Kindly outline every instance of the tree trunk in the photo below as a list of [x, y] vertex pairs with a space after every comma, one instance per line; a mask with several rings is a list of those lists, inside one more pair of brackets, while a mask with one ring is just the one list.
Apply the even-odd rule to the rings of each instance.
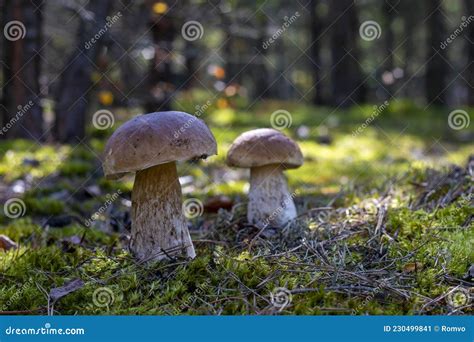
[[[470, 106], [474, 106], [474, 23], [470, 23], [467, 29], [466, 51], [467, 58], [467, 62], [468, 66], [465, 73], [467, 82], [467, 102]], [[465, 0], [466, 13], [470, 16], [465, 16], [468, 18], [474, 14], [474, 2], [471, 0]]]
[[236, 78], [238, 71], [238, 69], [235, 62], [236, 58], [235, 47], [235, 41], [236, 39], [233, 34], [231, 29], [232, 23], [232, 18], [230, 18], [228, 14], [223, 14], [222, 17], [224, 33], [225, 37], [224, 38], [225, 42], [223, 44], [222, 50], [225, 60], [225, 80], [227, 84], [232, 82], [236, 82]]
[[[403, 63], [404, 79], [409, 81], [416, 69], [415, 64], [415, 57], [417, 53], [418, 46], [415, 43], [415, 30], [418, 24], [419, 26], [418, 14], [422, 9], [421, 4], [416, 2], [404, 1], [400, 4], [402, 19], [403, 17], [404, 35], [405, 38]], [[412, 81], [404, 85], [401, 91], [403, 96], [409, 97], [413, 98], [420, 95], [417, 87], [412, 85], [416, 82]]]
[[138, 5], [134, 7], [133, 0], [122, 0], [121, 3], [124, 8], [125, 15], [123, 16], [120, 34], [114, 36], [114, 40], [119, 44], [114, 44], [110, 50], [110, 59], [119, 61], [120, 75], [120, 83], [123, 90], [118, 94], [120, 97], [120, 102], [124, 105], [133, 107], [137, 101], [143, 100], [144, 95], [146, 91], [145, 85], [142, 81], [142, 74], [135, 57], [134, 53], [138, 50], [137, 41], [146, 29], [146, 22], [143, 22], [143, 17], [147, 16], [149, 12], [148, 8]]
[[12, 0], [5, 3], [2, 10], [4, 23], [1, 28], [5, 28], [3, 48], [3, 68], [4, 79], [2, 99], [2, 128], [0, 136], [8, 138], [22, 138], [38, 140], [42, 139], [43, 125], [42, 107], [40, 101], [40, 87], [39, 83], [41, 58], [39, 54], [42, 46], [42, 0]]
[[194, 43], [186, 41], [184, 50], [185, 54], [185, 63], [186, 71], [184, 79], [185, 81], [181, 88], [186, 89], [191, 89], [195, 83], [196, 77], [195, 72], [196, 74], [196, 63], [198, 59], [199, 53], [199, 49], [195, 47]]
[[[382, 7], [384, 17], [385, 21], [384, 36], [386, 58], [385, 62], [383, 66], [382, 72], [392, 72], [394, 68], [394, 58], [393, 54], [394, 44], [394, 33], [392, 27], [393, 22], [395, 18], [396, 10], [396, 5], [395, 1], [385, 0]], [[384, 82], [384, 91], [389, 99], [392, 97], [394, 86], [394, 79]]]
[[442, 105], [446, 105], [446, 78], [449, 71], [446, 61], [447, 57], [446, 49], [440, 49], [440, 43], [446, 39], [447, 35], [445, 25], [444, 15], [442, 11], [443, 0], [426, 0], [427, 13], [427, 27], [428, 31], [427, 38], [427, 47], [425, 83], [426, 100], [429, 104]]
[[94, 64], [107, 38], [102, 36], [94, 42], [90, 42], [106, 25], [108, 16], [113, 6], [114, 1], [110, 0], [104, 0], [102, 1], [90, 1], [88, 5], [87, 10], [93, 13], [94, 19], [83, 17], [82, 16], [77, 38], [77, 46], [72, 53], [67, 62], [68, 68], [63, 73], [56, 91], [55, 122], [53, 133], [56, 140], [63, 143], [70, 142], [77, 142], [85, 137], [86, 123], [86, 117], [90, 96], [90, 91], [93, 85], [91, 75], [94, 70]]
[[310, 13], [311, 45], [311, 59], [310, 63], [312, 70], [313, 77], [313, 81], [315, 85], [315, 94], [313, 98], [313, 103], [317, 105], [323, 105], [324, 103], [323, 97], [322, 70], [322, 64], [320, 52], [321, 48], [322, 37], [322, 33], [324, 26], [323, 19], [317, 15], [317, 9], [319, 0], [311, 0], [309, 7]]
[[[177, 29], [170, 12], [174, 8], [170, 8], [167, 13], [159, 14], [153, 14], [149, 23], [149, 29], [151, 33], [154, 50], [154, 54], [149, 67], [149, 71], [147, 79], [147, 84], [148, 92], [145, 107], [147, 112], [167, 111], [171, 109], [171, 104], [172, 94], [175, 90], [174, 79], [175, 77], [172, 71], [172, 63], [173, 43], [176, 37]], [[150, 5], [155, 4], [150, 1]]]
[[329, 15], [332, 24], [331, 33], [331, 44], [332, 66], [331, 74], [332, 90], [332, 104], [338, 106], [346, 107], [351, 105], [355, 102], [360, 102], [364, 100], [365, 87], [362, 83], [362, 76], [359, 63], [357, 44], [359, 32], [359, 25], [357, 15], [357, 11], [353, 0], [339, 0], [330, 2]]
[[262, 47], [266, 39], [267, 18], [266, 17], [259, 20], [258, 25], [258, 35], [254, 42], [255, 50], [260, 52], [258, 57], [252, 67], [252, 77], [254, 81], [254, 89], [252, 99], [263, 99], [268, 97], [269, 78], [269, 74], [267, 68], [267, 48]]

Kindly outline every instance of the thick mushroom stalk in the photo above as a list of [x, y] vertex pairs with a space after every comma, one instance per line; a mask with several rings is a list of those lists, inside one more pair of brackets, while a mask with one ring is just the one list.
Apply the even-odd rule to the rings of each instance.
[[293, 196], [289, 193], [286, 180], [283, 174], [283, 170], [298, 168], [303, 164], [303, 156], [298, 145], [292, 140], [279, 131], [273, 129], [263, 128], [245, 132], [236, 138], [231, 146], [227, 155], [227, 165], [232, 166], [250, 168], [251, 172], [248, 211], [248, 221], [262, 228], [269, 226], [282, 227], [298, 215], [293, 201]]
[[137, 172], [132, 194], [132, 238], [130, 246], [134, 254], [141, 260], [158, 260], [170, 258], [177, 256], [195, 258], [195, 252], [182, 209], [182, 196], [175, 161], [151, 167]]
[[274, 226], [281, 227], [297, 216], [296, 208], [292, 196], [289, 192], [286, 179], [283, 174], [283, 170], [281, 166], [276, 164], [262, 166], [251, 168], [249, 198], [248, 210], [247, 217], [249, 222], [254, 224], [260, 228], [264, 228], [268, 226]]
[[136, 176], [132, 197], [132, 231], [130, 248], [139, 259], [148, 261], [172, 258], [176, 256], [195, 257], [195, 253], [182, 209], [181, 192], [175, 161], [193, 160], [217, 154], [217, 144], [212, 133], [202, 120], [183, 112], [169, 111], [137, 116], [120, 126], [109, 139], [105, 148], [105, 158], [103, 166], [105, 176], [112, 179], [118, 179], [130, 172], [135, 172]]

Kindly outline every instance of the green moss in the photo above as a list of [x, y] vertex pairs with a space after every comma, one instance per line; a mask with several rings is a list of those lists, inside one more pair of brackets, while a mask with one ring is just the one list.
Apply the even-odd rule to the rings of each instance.
[[64, 202], [62, 201], [46, 197], [42, 198], [34, 198], [27, 196], [25, 200], [26, 209], [30, 215], [58, 215], [64, 212]]
[[70, 154], [70, 148], [67, 146], [55, 147], [57, 146], [42, 145], [42, 146], [20, 140], [13, 140], [15, 141], [3, 142], [0, 145], [0, 154], [1, 158], [0, 165], [0, 175], [4, 177], [6, 181], [11, 182], [17, 179], [22, 178], [28, 175], [34, 179], [45, 177], [56, 171], [59, 166], [62, 162]]
[[[451, 277], [463, 278], [467, 270], [474, 262], [474, 251], [472, 247], [474, 243], [474, 230], [472, 224], [463, 227], [473, 213], [473, 208], [464, 200], [460, 200], [447, 207], [431, 213], [422, 210], [412, 211], [406, 208], [394, 211], [390, 214], [388, 226], [392, 234], [399, 230], [400, 238], [389, 246], [389, 252], [392, 257], [399, 259], [398, 265], [399, 271], [403, 272], [407, 263], [412, 262], [420, 263], [420, 269], [416, 271], [412, 284], [418, 293], [431, 298], [442, 295], [447, 292], [448, 286], [440, 286], [440, 279], [448, 272]], [[402, 256], [410, 255], [409, 259]]]
[[[351, 135], [374, 112], [371, 105], [339, 110], [278, 101], [264, 101], [249, 109], [244, 99], [233, 97], [228, 108], [220, 109], [213, 102], [202, 116], [209, 124], [218, 142], [219, 154], [199, 163], [178, 163], [179, 176], [192, 176], [192, 182], [184, 188], [185, 197], [196, 197], [205, 202], [210, 195], [231, 195], [236, 203], [232, 213], [206, 214], [191, 221], [198, 257], [191, 261], [179, 260], [146, 264], [136, 262], [127, 250], [127, 241], [119, 234], [84, 228], [75, 221], [64, 228], [41, 228], [45, 218], [57, 215], [71, 215], [82, 219], [104, 205], [105, 196], [84, 197], [80, 190], [93, 183], [105, 194], [121, 190], [123, 198], [129, 198], [133, 183], [133, 175], [114, 181], [89, 177], [101, 166], [97, 157], [103, 153], [105, 139], [112, 131], [94, 131], [88, 147], [41, 146], [22, 140], [0, 143], [0, 175], [7, 184], [17, 179], [44, 180], [25, 194], [26, 217], [15, 221], [2, 216], [0, 231], [21, 245], [18, 250], [0, 251], [0, 307], [3, 311], [30, 310], [34, 313], [46, 313], [46, 292], [79, 277], [85, 282], [83, 287], [59, 300], [54, 307], [58, 314], [192, 314], [418, 314], [428, 300], [444, 295], [473, 263], [474, 230], [470, 219], [474, 212], [468, 200], [460, 198], [448, 205], [433, 210], [426, 207], [411, 210], [411, 206], [431, 176], [427, 169], [434, 166], [440, 173], [452, 161], [463, 166], [474, 147], [472, 143], [458, 142], [451, 131], [442, 143], [448, 152], [432, 153], [433, 136], [446, 137], [446, 117], [435, 110], [419, 114], [420, 108], [408, 101], [395, 101], [370, 125], [357, 135]], [[245, 224], [245, 207], [248, 172], [225, 167], [225, 157], [231, 143], [240, 133], [253, 128], [270, 127], [270, 113], [283, 108], [292, 114], [292, 125], [284, 132], [298, 141], [306, 158], [301, 168], [285, 172], [291, 189], [297, 192], [298, 211], [305, 214], [286, 232], [256, 237], [257, 229]], [[204, 105], [212, 94], [202, 92], [183, 94], [178, 109], [194, 112], [196, 103]], [[309, 127], [326, 126], [331, 138], [329, 146], [318, 143], [320, 131], [311, 128], [308, 137], [298, 139], [296, 132], [301, 124]], [[271, 305], [271, 293], [282, 286], [292, 292], [292, 301], [283, 309]], [[387, 213], [377, 234], [378, 204], [388, 194]], [[117, 219], [131, 209], [115, 200], [109, 218]], [[327, 206], [329, 202], [334, 208], [325, 219], [308, 213], [308, 209]], [[428, 196], [431, 202], [453, 191], [453, 184], [437, 188]], [[420, 313], [445, 314], [451, 309], [441, 301]], [[53, 195], [64, 190], [73, 195], [66, 203]], [[132, 114], [120, 112], [115, 113], [116, 127]], [[403, 297], [394, 290], [407, 291], [407, 297]], [[292, 250], [302, 244], [303, 238], [309, 245]], [[390, 281], [390, 286], [379, 286], [382, 281]], [[409, 266], [415, 263], [421, 265], [412, 271]]]
[[93, 171], [93, 167], [90, 163], [82, 161], [83, 160], [69, 160], [63, 163], [62, 163], [59, 169], [62, 176], [70, 177], [71, 176], [84, 176], [88, 174], [89, 172]]

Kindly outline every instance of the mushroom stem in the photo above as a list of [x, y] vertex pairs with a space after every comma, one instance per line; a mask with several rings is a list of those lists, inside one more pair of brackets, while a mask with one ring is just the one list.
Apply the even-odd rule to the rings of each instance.
[[273, 226], [282, 227], [289, 221], [296, 218], [297, 214], [294, 202], [293, 197], [289, 192], [286, 179], [283, 173], [283, 169], [280, 165], [274, 164], [264, 166], [251, 168], [249, 198], [247, 218], [249, 222], [254, 224], [261, 228], [263, 228], [269, 225]]
[[195, 258], [195, 252], [182, 209], [182, 196], [175, 162], [170, 162], [145, 169], [137, 172], [132, 194], [132, 234], [130, 247], [132, 251], [139, 259], [154, 260], [159, 260], [177, 256]]

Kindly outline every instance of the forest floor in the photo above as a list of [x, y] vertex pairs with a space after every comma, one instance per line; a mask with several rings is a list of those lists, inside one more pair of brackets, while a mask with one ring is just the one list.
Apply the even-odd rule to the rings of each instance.
[[[245, 110], [247, 103], [212, 105], [203, 117], [218, 140], [219, 154], [204, 161], [178, 164], [184, 199], [193, 199], [202, 206], [189, 222], [198, 257], [193, 260], [175, 260], [143, 264], [134, 260], [127, 248], [130, 225], [130, 198], [133, 176], [117, 181], [104, 180], [100, 159], [106, 139], [112, 130], [102, 131], [91, 128], [89, 141], [70, 145], [51, 145], [19, 140], [0, 143], [0, 201], [18, 197], [21, 211], [0, 218], [0, 312], [10, 314], [212, 314], [473, 314], [474, 236], [473, 213], [474, 142], [472, 126], [461, 130], [450, 129], [445, 112], [433, 110], [426, 111], [410, 103], [395, 100], [365, 128], [352, 135], [374, 112], [373, 106], [356, 106], [347, 110], [311, 107], [293, 103], [263, 102], [250, 112]], [[300, 216], [281, 231], [270, 228], [263, 231], [245, 222], [248, 171], [225, 167], [225, 155], [233, 139], [245, 130], [270, 126], [270, 113], [283, 108], [291, 113], [292, 125], [283, 131], [299, 142], [306, 162], [300, 169], [286, 171]], [[194, 112], [194, 103], [205, 103], [204, 99], [183, 97], [175, 109]], [[136, 113], [124, 109], [113, 109], [117, 125]], [[92, 227], [84, 226], [89, 218]]]

